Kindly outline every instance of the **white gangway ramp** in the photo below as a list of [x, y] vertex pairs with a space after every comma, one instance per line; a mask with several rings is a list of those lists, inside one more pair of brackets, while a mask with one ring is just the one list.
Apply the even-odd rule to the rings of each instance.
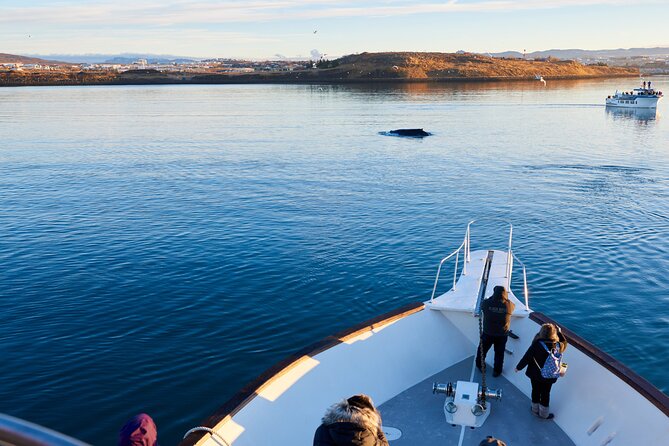
[[504, 286], [508, 292], [508, 298], [516, 305], [512, 316], [519, 317], [527, 317], [530, 312], [524, 303], [517, 298], [509, 286], [510, 282], [510, 276], [512, 272], [512, 265], [507, 266], [507, 263], [513, 261], [509, 257], [507, 252], [501, 251], [494, 251], [491, 264], [487, 285], [486, 292], [483, 298], [487, 298], [492, 295], [495, 286]]
[[[525, 304], [518, 299], [509, 287], [512, 267], [508, 252], [496, 250], [492, 251], [478, 250], [470, 253], [466, 269], [464, 268], [453, 288], [437, 297], [426, 302], [427, 308], [440, 311], [448, 311], [476, 313], [480, 295], [483, 291], [482, 299], [491, 296], [495, 286], [503, 286], [507, 289], [509, 298], [516, 306], [512, 316], [519, 317], [527, 317], [530, 312]], [[487, 261], [489, 264], [489, 270], [484, 276]]]

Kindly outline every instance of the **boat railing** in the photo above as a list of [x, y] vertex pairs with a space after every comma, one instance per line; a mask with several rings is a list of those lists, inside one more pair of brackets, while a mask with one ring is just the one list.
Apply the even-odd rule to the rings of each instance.
[[88, 446], [87, 444], [68, 436], [36, 424], [4, 414], [0, 414], [0, 445], [29, 446], [42, 446], [46, 445], [57, 446]]
[[465, 258], [463, 262], [463, 274], [466, 274], [467, 256], [467, 236], [459, 247], [449, 255], [445, 257], [440, 261], [437, 273], [435, 280], [431, 297], [430, 301], [433, 302], [434, 298], [436, 292], [441, 271], [443, 264], [448, 260], [455, 256], [455, 265], [453, 275], [453, 285], [452, 290], [456, 289], [457, 278], [457, 274], [459, 262], [460, 252], [464, 251]]
[[[457, 276], [460, 254], [463, 250], [464, 258], [462, 269], [462, 275], [467, 275], [467, 264], [471, 262], [471, 228], [473, 224], [481, 220], [472, 220], [467, 225], [464, 239], [461, 245], [454, 251], [440, 261], [430, 300], [433, 303], [436, 292], [442, 268], [444, 263], [455, 256], [455, 261], [453, 275], [453, 285], [451, 290], [456, 290], [457, 282]], [[513, 264], [514, 258], [522, 268], [523, 276], [523, 291], [526, 308], [529, 310], [529, 302], [527, 281], [526, 268], [522, 261], [516, 256], [512, 249], [513, 233], [513, 226], [508, 220], [493, 218], [485, 218], [486, 222], [492, 221], [501, 222], [509, 225], [509, 230], [505, 276], [507, 280], [507, 290], [510, 290], [511, 280], [513, 269]]]
[[[518, 258], [514, 252], [512, 252], [512, 257], [518, 262], [522, 269], [523, 277], [523, 293], [525, 306], [528, 311], [530, 310], [529, 305], [529, 300], [527, 280], [526, 268], [523, 262]], [[507, 285], [507, 289], [510, 289], [510, 284], [511, 274], [509, 274]], [[511, 269], [514, 268], [512, 264]]]
[[[509, 225], [509, 231], [507, 253], [506, 274], [504, 276], [508, 278], [507, 285], [507, 289], [509, 288], [512, 269], [512, 249], [513, 229], [513, 225], [507, 220], [495, 218], [485, 218], [484, 221], [489, 222], [502, 222]], [[471, 261], [470, 251], [471, 245], [471, 226], [481, 220], [473, 220], [468, 223], [465, 236], [466, 246], [466, 264]]]

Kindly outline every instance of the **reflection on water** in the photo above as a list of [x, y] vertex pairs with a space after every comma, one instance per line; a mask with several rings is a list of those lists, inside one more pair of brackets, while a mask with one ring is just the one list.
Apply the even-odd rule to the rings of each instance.
[[[458, 92], [466, 93], [481, 92], [489, 93], [494, 91], [513, 93], [526, 91], [540, 94], [543, 91], [565, 91], [592, 90], [593, 85], [601, 84], [602, 79], [574, 79], [572, 80], [551, 80], [545, 84], [533, 80], [521, 80], [488, 82], [456, 81], [440, 82], [436, 81], [388, 82], [371, 82], [336, 84], [329, 84], [309, 85], [308, 88], [313, 92], [342, 92], [373, 93], [402, 93], [408, 95], [425, 95], [438, 96], [445, 93]], [[605, 97], [606, 88], [601, 88], [601, 96]]]
[[628, 108], [614, 107], [607, 107], [605, 109], [608, 116], [615, 120], [633, 120], [643, 124], [649, 124], [650, 121], [655, 121], [657, 118], [657, 109]]

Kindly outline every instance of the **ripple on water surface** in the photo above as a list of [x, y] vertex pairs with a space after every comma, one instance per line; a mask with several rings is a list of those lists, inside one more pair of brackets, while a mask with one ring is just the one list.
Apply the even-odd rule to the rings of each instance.
[[[3, 374], [0, 380], [0, 410], [61, 430], [95, 444], [113, 444], [117, 430], [130, 415], [145, 410], [157, 419], [163, 442], [172, 444], [248, 381], [285, 356], [322, 337], [409, 302], [429, 298], [438, 260], [461, 243], [466, 221], [483, 216], [504, 218], [514, 222], [515, 250], [527, 266], [532, 304], [624, 362], [663, 390], [669, 389], [660, 359], [669, 356], [666, 272], [669, 268], [668, 128], [660, 108], [657, 119], [608, 113], [594, 105], [620, 85], [610, 80], [551, 84], [544, 90], [531, 83], [458, 86], [231, 86], [44, 88], [0, 90], [0, 101], [16, 113], [1, 113], [0, 193], [0, 262]], [[499, 226], [480, 224], [473, 228], [473, 248], [505, 247], [505, 235]], [[422, 140], [382, 137], [378, 131], [405, 127], [424, 127], [433, 135]]]

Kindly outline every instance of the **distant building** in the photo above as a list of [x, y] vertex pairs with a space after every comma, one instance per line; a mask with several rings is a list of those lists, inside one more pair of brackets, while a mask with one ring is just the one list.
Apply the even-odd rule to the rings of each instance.
[[133, 67], [137, 69], [146, 69], [148, 65], [148, 63], [147, 59], [139, 59], [136, 61], [132, 63]]

